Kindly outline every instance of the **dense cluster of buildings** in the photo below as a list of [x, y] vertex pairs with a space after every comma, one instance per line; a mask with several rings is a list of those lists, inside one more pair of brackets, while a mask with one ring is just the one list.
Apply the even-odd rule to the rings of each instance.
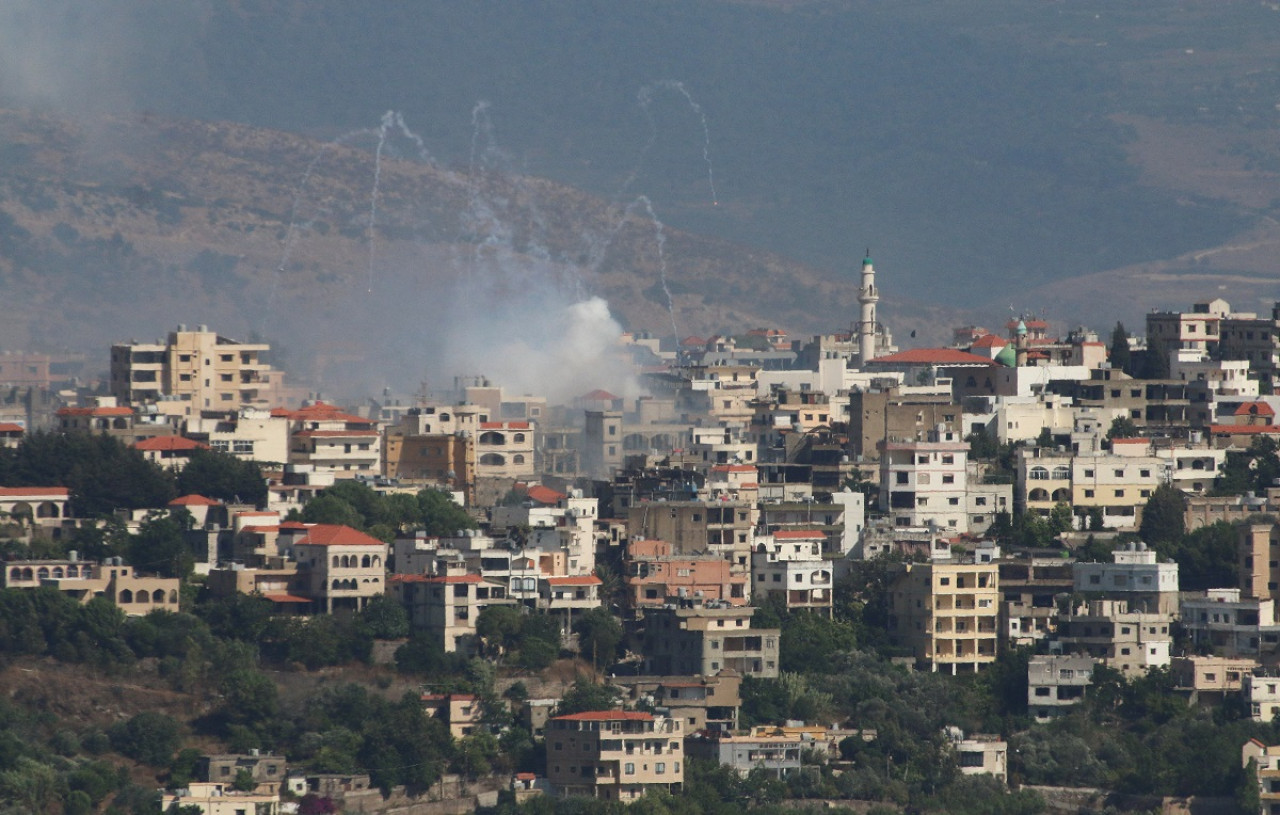
[[[780, 675], [780, 630], [756, 624], [759, 605], [831, 616], [836, 583], [861, 559], [894, 556], [886, 593], [888, 635], [904, 662], [947, 674], [979, 671], [1009, 645], [1038, 645], [1029, 673], [1028, 706], [1044, 722], [1084, 699], [1098, 664], [1130, 676], [1167, 666], [1195, 699], [1241, 693], [1260, 722], [1279, 711], [1280, 622], [1274, 612], [1280, 584], [1273, 553], [1280, 536], [1274, 517], [1240, 527], [1239, 585], [1182, 592], [1177, 567], [1138, 542], [1117, 550], [1109, 563], [1077, 561], [1069, 551], [1088, 533], [1103, 537], [1136, 530], [1155, 490], [1172, 486], [1186, 495], [1188, 528], [1271, 512], [1280, 493], [1210, 496], [1231, 452], [1280, 433], [1272, 385], [1280, 356], [1280, 304], [1267, 316], [1233, 313], [1221, 299], [1197, 304], [1189, 312], [1148, 314], [1145, 340], [1128, 340], [1125, 357], [1146, 358], [1146, 378], [1124, 373], [1095, 333], [1081, 327], [1054, 338], [1045, 320], [1023, 316], [996, 333], [973, 325], [957, 330], [951, 347], [899, 350], [877, 315], [875, 269], [867, 257], [861, 271], [859, 315], [847, 331], [794, 342], [775, 329], [684, 340], [675, 348], [643, 335], [626, 335], [642, 397], [592, 391], [563, 406], [482, 381], [458, 381], [450, 392], [340, 406], [303, 396], [267, 363], [270, 348], [180, 326], [163, 341], [113, 345], [107, 387], [88, 397], [47, 384], [50, 396], [0, 414], [0, 444], [15, 444], [34, 427], [117, 436], [163, 467], [178, 469], [203, 448], [262, 463], [270, 490], [262, 507], [188, 495], [159, 510], [192, 514], [190, 540], [211, 593], [258, 593], [290, 616], [360, 611], [375, 597], [392, 597], [445, 652], [480, 651], [477, 621], [488, 606], [503, 605], [556, 619], [566, 648], [575, 649], [574, 620], [602, 606], [622, 618], [634, 653], [618, 683], [645, 708], [543, 717], [549, 786], [560, 792], [631, 801], [653, 787], [680, 788], [685, 754], [712, 757], [743, 772], [759, 767], [785, 774], [815, 745], [835, 754], [845, 731], [796, 723], [746, 732], [736, 726], [741, 678]], [[344, 478], [386, 493], [440, 489], [470, 513], [480, 528], [443, 535], [405, 534], [389, 543], [348, 527], [287, 521], [287, 514]], [[6, 564], [5, 587], [52, 586], [80, 597], [106, 596], [131, 615], [177, 606], [177, 582], [141, 576], [121, 563], [87, 564], [71, 559]], [[67, 493], [53, 486], [0, 489], [0, 511], [29, 528], [53, 535], [86, 520], [67, 517]], [[1051, 519], [1065, 548], [1013, 551], [988, 539], [991, 529], [1015, 516]], [[1003, 742], [951, 733], [961, 769], [1004, 776]], [[474, 726], [466, 699], [423, 699], [461, 729]], [[973, 451], [1011, 444], [1007, 460]], [[1191, 650], [1174, 647], [1175, 624], [1188, 634]]]

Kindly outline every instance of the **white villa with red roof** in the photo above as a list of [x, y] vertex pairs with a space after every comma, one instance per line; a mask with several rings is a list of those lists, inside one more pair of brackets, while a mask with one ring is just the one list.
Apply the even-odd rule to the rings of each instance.
[[141, 452], [147, 460], [159, 466], [177, 471], [183, 470], [197, 450], [209, 450], [208, 445], [177, 435], [160, 435], [139, 440], [130, 446]]
[[289, 464], [311, 464], [318, 470], [328, 470], [343, 478], [354, 478], [358, 476], [376, 476], [381, 474], [381, 441], [376, 421], [347, 413], [336, 406], [319, 401], [295, 410], [275, 409], [271, 415], [284, 417], [289, 421], [290, 437]]
[[311, 600], [319, 610], [329, 614], [336, 609], [364, 610], [371, 598], [385, 593], [388, 544], [348, 526], [324, 524], [281, 524], [276, 542], [282, 555], [289, 556], [299, 565], [299, 594]]

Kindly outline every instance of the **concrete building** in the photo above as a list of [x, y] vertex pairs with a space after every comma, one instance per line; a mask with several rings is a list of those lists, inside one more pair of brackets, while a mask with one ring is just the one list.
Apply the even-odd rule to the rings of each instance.
[[1123, 600], [1093, 600], [1083, 605], [1067, 609], [1059, 618], [1057, 635], [1050, 647], [1062, 653], [1086, 654], [1131, 678], [1143, 675], [1149, 668], [1169, 666], [1170, 660], [1172, 615], [1149, 612], [1131, 611]]
[[453, 693], [445, 694], [425, 693], [420, 696], [424, 711], [428, 717], [438, 719], [446, 725], [454, 739], [461, 739], [472, 735], [480, 721], [481, 706], [477, 697], [473, 694]]
[[998, 564], [1001, 598], [1001, 630], [1008, 643], [1014, 646], [1033, 645], [1052, 636], [1056, 629], [1057, 613], [1056, 597], [1073, 591], [1073, 561], [1054, 557], [1021, 557], [1000, 560]]
[[1243, 676], [1241, 691], [1248, 703], [1251, 718], [1256, 722], [1269, 723], [1280, 717], [1280, 677], [1272, 675], [1250, 673]]
[[833, 571], [831, 562], [823, 558], [822, 551], [826, 535], [818, 530], [789, 530], [758, 537], [751, 565], [753, 603], [762, 603], [767, 599], [778, 598], [787, 609], [795, 611], [812, 611], [829, 617], [832, 612]]
[[1194, 655], [1173, 657], [1170, 666], [1176, 690], [1189, 694], [1193, 703], [1221, 703], [1228, 694], [1238, 694], [1243, 692], [1244, 678], [1260, 667], [1257, 660], [1248, 658]]
[[968, 532], [967, 465], [968, 446], [956, 432], [941, 428], [929, 433], [927, 441], [899, 441], [888, 439], [880, 443], [880, 507], [890, 514], [896, 526], [936, 526], [963, 534]]
[[730, 768], [744, 779], [756, 770], [781, 779], [801, 770], [804, 750], [813, 746], [797, 735], [784, 733], [734, 733], [726, 731], [712, 731], [694, 734], [687, 741], [688, 753], [691, 757], [708, 760]]
[[706, 601], [722, 601], [732, 605], [747, 605], [750, 580], [747, 573], [734, 570], [730, 563], [719, 555], [674, 555], [670, 544], [664, 541], [631, 540], [625, 548], [623, 581], [629, 612], [633, 617], [642, 617], [645, 610], [655, 608], [687, 598], [700, 598]]
[[1275, 616], [1275, 601], [1270, 598], [1261, 599], [1242, 596], [1240, 589], [1209, 589], [1204, 592], [1183, 594], [1181, 602], [1181, 620], [1184, 631], [1196, 647], [1211, 649], [1217, 655], [1229, 657], [1260, 657], [1274, 654], [1280, 647], [1280, 629]]
[[548, 779], [560, 796], [583, 796], [612, 801], [629, 802], [638, 799], [651, 789], [678, 793], [683, 783], [684, 771], [683, 727], [680, 721], [643, 712], [595, 711], [554, 717], [546, 723], [546, 759]]
[[1066, 713], [1069, 708], [1078, 704], [1083, 699], [1090, 684], [1096, 662], [1092, 657], [1075, 655], [1039, 655], [1031, 657], [1028, 667], [1028, 712], [1038, 722], [1043, 723]]
[[722, 556], [741, 569], [748, 569], [750, 555], [753, 549], [757, 512], [755, 506], [742, 502], [716, 501], [671, 501], [634, 504], [628, 508], [628, 534], [633, 539], [654, 539], [670, 542], [674, 554], [712, 553]]
[[694, 733], [705, 730], [734, 731], [738, 725], [738, 713], [742, 703], [740, 693], [741, 677], [735, 670], [723, 669], [714, 676], [630, 677], [610, 677], [610, 683], [626, 689], [631, 700], [653, 706], [656, 712], [683, 722], [685, 733]]
[[1260, 815], [1280, 815], [1280, 746], [1269, 746], [1256, 739], [1251, 739], [1242, 746], [1242, 765], [1247, 769], [1253, 761], [1259, 792], [1260, 806], [1259, 811]]
[[289, 462], [289, 426], [287, 417], [273, 414], [269, 409], [249, 407], [225, 412], [203, 412], [189, 418], [186, 423], [186, 435], [191, 439], [205, 443], [216, 452], [228, 453], [242, 460], [282, 466]]
[[[96, 597], [104, 597], [120, 608], [127, 616], [143, 616], [154, 610], [179, 611], [180, 579], [137, 575], [132, 566], [124, 565], [122, 558], [113, 558], [96, 564], [79, 564], [75, 561], [66, 561], [60, 565], [56, 562], [27, 562], [17, 561], [5, 564], [5, 573], [11, 579], [7, 587], [19, 587], [28, 582], [28, 569], [34, 569], [38, 585], [52, 587], [84, 603]], [[20, 583], [11, 582], [16, 568], [22, 570]], [[49, 573], [49, 577], [39, 578], [46, 568]], [[61, 568], [64, 576], [56, 576]]]
[[966, 738], [958, 728], [948, 728], [947, 732], [951, 739], [951, 746], [960, 772], [965, 775], [991, 775], [1007, 783], [1008, 744], [996, 735], [973, 734]]
[[446, 653], [473, 651], [476, 645], [476, 621], [481, 610], [489, 604], [508, 604], [505, 587], [495, 581], [488, 581], [478, 575], [458, 571], [436, 575], [419, 575], [397, 574], [390, 577], [388, 583], [389, 592], [408, 610], [412, 626], [427, 632], [439, 642]]
[[1130, 543], [1125, 548], [1113, 551], [1113, 563], [1093, 562], [1075, 562], [1072, 567], [1074, 592], [1126, 601], [1130, 609], [1151, 611], [1175, 616], [1179, 610], [1179, 587], [1178, 564], [1173, 562], [1159, 562], [1156, 552], [1142, 543]]
[[646, 611], [643, 644], [646, 673], [665, 675], [713, 675], [724, 669], [732, 669], [742, 675], [760, 678], [777, 678], [779, 671], [779, 629], [754, 629], [750, 622], [755, 609], [748, 606], [732, 606], [722, 603], [688, 600]]
[[201, 756], [196, 764], [195, 773], [198, 780], [211, 783], [234, 784], [237, 775], [241, 772], [247, 772], [253, 779], [257, 785], [254, 791], [259, 793], [278, 794], [286, 779], [287, 769], [285, 757], [268, 753], [259, 755], [256, 751], [251, 754], [209, 754]]
[[363, 610], [371, 599], [386, 592], [386, 561], [389, 547], [384, 542], [346, 526], [323, 524], [281, 527], [276, 543], [282, 555], [297, 562], [300, 591], [314, 603], [318, 612], [331, 613], [336, 609]]
[[889, 614], [888, 631], [891, 642], [911, 649], [917, 661], [935, 671], [958, 673], [974, 672], [995, 661], [1000, 635], [998, 628], [999, 610], [999, 588], [998, 569], [995, 564], [935, 563], [905, 564], [889, 587]]
[[236, 791], [230, 783], [206, 783], [192, 781], [184, 788], [172, 792], [166, 791], [160, 795], [161, 812], [189, 811], [187, 807], [194, 807], [203, 815], [246, 815], [251, 812], [255, 815], [277, 815], [280, 811], [279, 793], [251, 792]]
[[180, 325], [176, 331], [170, 332], [166, 341], [148, 344], [135, 342], [115, 344], [111, 347], [110, 393], [124, 404], [144, 404], [168, 399], [181, 403], [181, 414], [190, 417], [204, 410], [232, 410], [246, 406], [268, 407], [281, 403], [282, 374], [264, 361], [271, 347], [264, 343], [246, 343], [221, 336], [201, 326], [193, 332]]
[[289, 464], [312, 465], [317, 471], [326, 470], [341, 478], [372, 477], [381, 475], [381, 446], [380, 435], [375, 421], [349, 414], [337, 407], [323, 402], [314, 402], [296, 410], [274, 409], [271, 416], [283, 417], [289, 422]]

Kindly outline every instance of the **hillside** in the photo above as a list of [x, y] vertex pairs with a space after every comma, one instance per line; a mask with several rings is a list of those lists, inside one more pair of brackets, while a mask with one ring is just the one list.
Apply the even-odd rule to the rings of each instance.
[[367, 367], [376, 349], [409, 348], [396, 362], [400, 383], [411, 386], [427, 375], [474, 372], [411, 367], [415, 348], [440, 350], [455, 332], [539, 333], [551, 307], [593, 296], [604, 297], [623, 326], [671, 335], [667, 290], [680, 334], [705, 334], [744, 324], [771, 324], [806, 332], [848, 326], [854, 292], [791, 260], [663, 226], [650, 216], [644, 199], [616, 205], [541, 179], [476, 168], [457, 170], [418, 159], [413, 140], [389, 130], [378, 153], [379, 130], [357, 133], [341, 144], [233, 124], [138, 117], [98, 117], [76, 121], [5, 110], [0, 119], [0, 297], [21, 304], [0, 327], [0, 347], [77, 347], [101, 354], [109, 341], [158, 334], [178, 322], [206, 323], [231, 336], [264, 335], [301, 359], [330, 359], [329, 379], [343, 376], [336, 358]]

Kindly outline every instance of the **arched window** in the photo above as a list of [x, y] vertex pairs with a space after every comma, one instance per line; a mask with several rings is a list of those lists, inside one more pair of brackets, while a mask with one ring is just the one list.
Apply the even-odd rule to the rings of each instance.
[[522, 433], [515, 433], [513, 436], [513, 443], [521, 443], [525, 441], [525, 435]]
[[15, 581], [21, 580], [22, 576], [22, 569], [18, 567], [13, 567], [10, 572], [10, 580]]
[[39, 567], [36, 573], [37, 579], [44, 580], [49, 578], [50, 574], [48, 567]]
[[1070, 502], [1071, 498], [1071, 495], [1069, 490], [1065, 488], [1059, 488], [1053, 492], [1052, 499], [1056, 502]]
[[976, 380], [974, 376], [968, 376], [966, 382], [966, 387], [971, 388], [976, 388]]
[[343, 555], [341, 561], [342, 559], [342, 567], [346, 568], [350, 568], [352, 565], [352, 561], [350, 556]]
[[1028, 500], [1035, 501], [1044, 501], [1049, 500], [1049, 493], [1044, 489], [1038, 488], [1030, 491], [1028, 495]]
[[1028, 475], [1029, 479], [1034, 480], [1049, 480], [1049, 470], [1043, 466], [1037, 465], [1030, 468]]
[[152, 602], [158, 604], [163, 604], [165, 601], [165, 592], [161, 589], [157, 589], [152, 594]]
[[29, 567], [27, 567], [22, 569], [22, 579], [29, 581], [34, 579], [32, 569]]
[[340, 562], [340, 558], [335, 554], [332, 559], [332, 567], [336, 568], [341, 566]]
[[172, 589], [169, 593], [169, 600], [170, 604], [177, 605], [179, 601], [178, 591]]
[[361, 568], [369, 568], [371, 565], [371, 556], [367, 554], [362, 557], [361, 562]]
[[381, 566], [381, 559], [379, 555], [374, 555], [372, 559], [372, 566], [377, 567]]
[[332, 582], [332, 589], [338, 590], [342, 588], [342, 581], [335, 578]]
[[71, 565], [66, 568], [66, 573], [67, 577], [72, 578], [76, 577], [80, 574], [78, 569], [75, 565]]
[[520, 454], [515, 454], [512, 458], [512, 464], [525, 464], [525, 457]]
[[1063, 465], [1056, 465], [1053, 469], [1052, 478], [1056, 480], [1066, 480], [1070, 478], [1070, 467]]
[[488, 431], [481, 434], [479, 438], [479, 443], [487, 445], [505, 445], [505, 438], [504, 434], [492, 431]]
[[487, 453], [479, 457], [479, 462], [481, 465], [494, 466], [500, 466], [505, 464], [505, 457], [499, 454], [493, 453]]
[[52, 573], [52, 577], [57, 579], [64, 577], [64, 571], [62, 567], [54, 567]]
[[133, 602], [133, 591], [125, 589], [120, 592], [118, 602], [122, 604], [128, 604]]

